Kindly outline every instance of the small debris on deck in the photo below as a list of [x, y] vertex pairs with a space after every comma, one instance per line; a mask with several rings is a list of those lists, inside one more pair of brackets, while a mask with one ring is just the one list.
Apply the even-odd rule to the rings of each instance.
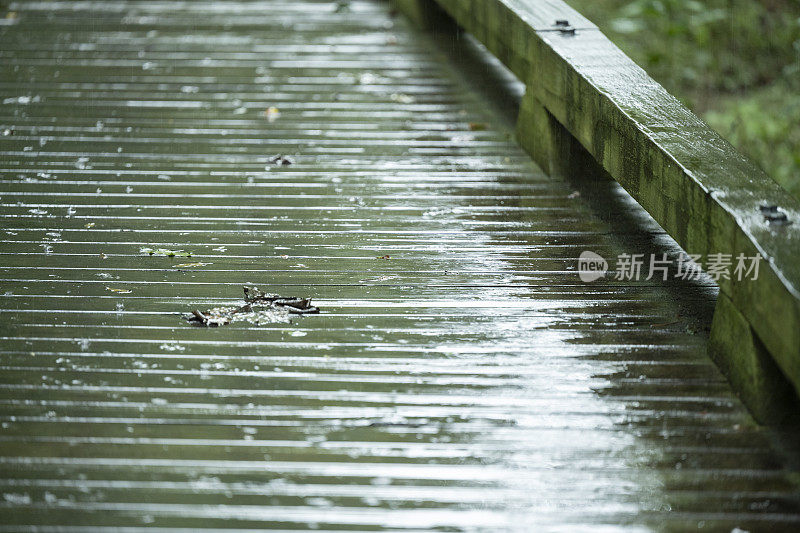
[[280, 155], [276, 155], [268, 160], [268, 163], [272, 165], [282, 166], [286, 166], [294, 164], [294, 160], [286, 156]]
[[128, 289], [117, 288], [106, 286], [106, 290], [117, 293], [124, 294], [128, 294], [132, 293], [132, 291]]
[[191, 257], [191, 252], [187, 252], [182, 250], [174, 250], [163, 248], [154, 248], [144, 247], [140, 249], [140, 252], [153, 256], [180, 257]]
[[207, 327], [216, 327], [235, 322], [247, 322], [257, 325], [280, 322], [289, 322], [289, 314], [312, 314], [319, 313], [319, 309], [311, 304], [311, 298], [285, 297], [274, 294], [264, 293], [254, 286], [243, 286], [245, 304], [240, 306], [220, 307], [203, 312], [198, 309], [184, 315], [185, 320]]
[[273, 122], [279, 118], [280, 116], [280, 112], [278, 108], [274, 107], [268, 107], [264, 112], [265, 117], [266, 117], [269, 122]]

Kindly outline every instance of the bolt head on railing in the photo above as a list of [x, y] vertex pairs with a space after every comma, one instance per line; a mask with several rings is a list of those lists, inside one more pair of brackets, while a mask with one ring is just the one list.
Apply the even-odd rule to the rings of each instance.
[[762, 204], [759, 208], [766, 222], [771, 225], [788, 225], [792, 223], [792, 221], [788, 220], [788, 216], [776, 204]]
[[559, 19], [555, 21], [554, 25], [561, 34], [566, 35], [575, 35], [576, 32], [575, 28], [571, 26], [568, 20], [564, 19]]

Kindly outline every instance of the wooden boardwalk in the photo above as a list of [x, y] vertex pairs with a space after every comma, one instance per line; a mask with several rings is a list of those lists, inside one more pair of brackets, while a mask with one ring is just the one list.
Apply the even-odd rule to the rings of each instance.
[[[675, 252], [674, 246], [610, 185], [550, 179], [516, 146], [502, 112], [487, 103], [485, 66], [468, 72], [435, 40], [418, 32], [381, 2], [64, 1], [0, 3], [0, 159], [2, 235], [0, 261], [0, 531], [228, 531], [248, 529], [342, 531], [734, 530], [796, 531], [800, 524], [796, 458], [785, 440], [756, 426], [704, 352], [714, 287], [645, 281], [581, 283], [575, 271], [576, 257], [586, 249], [610, 258], [622, 253]], [[239, 303], [246, 284], [287, 296], [311, 297], [322, 313], [205, 329], [185, 322], [180, 313]], [[151, 255], [147, 249], [180, 250], [191, 257]]]

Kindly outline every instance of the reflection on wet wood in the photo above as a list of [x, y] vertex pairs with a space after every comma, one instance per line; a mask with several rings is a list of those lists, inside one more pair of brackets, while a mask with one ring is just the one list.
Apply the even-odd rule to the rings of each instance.
[[[753, 423], [705, 353], [706, 333], [690, 312], [714, 297], [711, 287], [687, 288], [680, 302], [658, 281], [580, 283], [574, 260], [586, 248], [607, 257], [643, 249], [641, 233], [614, 231], [565, 180], [547, 178], [531, 163], [475, 88], [426, 36], [413, 31], [384, 4], [369, 2], [69, 2], [15, 3], [16, 23], [0, 26], [0, 128], [15, 132], [1, 138], [2, 211], [0, 428], [0, 530], [81, 531], [92, 528], [366, 530], [530, 530], [530, 525], [593, 529], [604, 523], [626, 528], [791, 529], [799, 520], [796, 486], [776, 444]], [[181, 319], [184, 312], [241, 304], [241, 286], [254, 284], [266, 292], [311, 297], [321, 313], [268, 324], [233, 323], [221, 328], [196, 328]], [[191, 257], [144, 253], [142, 249], [182, 251]]]

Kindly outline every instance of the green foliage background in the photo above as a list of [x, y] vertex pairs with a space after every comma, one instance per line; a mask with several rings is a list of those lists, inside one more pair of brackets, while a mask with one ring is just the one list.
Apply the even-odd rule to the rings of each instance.
[[594, 22], [620, 47], [669, 91], [680, 99], [793, 194], [800, 199], [800, 0], [566, 0], [575, 8]]

